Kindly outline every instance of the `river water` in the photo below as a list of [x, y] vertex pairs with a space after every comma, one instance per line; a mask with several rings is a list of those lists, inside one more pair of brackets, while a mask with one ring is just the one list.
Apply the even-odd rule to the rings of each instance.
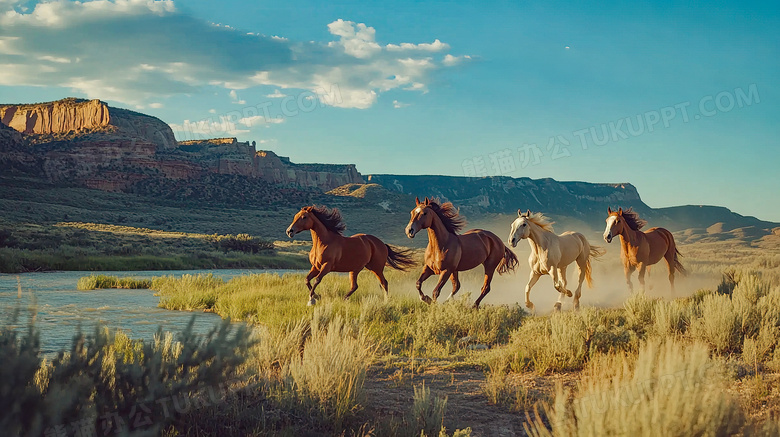
[[26, 327], [30, 317], [34, 317], [36, 326], [40, 333], [41, 351], [49, 357], [61, 350], [69, 350], [74, 336], [80, 330], [86, 334], [92, 334], [97, 326], [106, 326], [112, 329], [122, 329], [132, 339], [152, 339], [160, 326], [165, 331], [181, 332], [194, 317], [194, 332], [205, 334], [221, 321], [220, 316], [210, 313], [174, 311], [158, 308], [159, 299], [152, 290], [111, 289], [87, 291], [79, 291], [76, 287], [79, 278], [93, 274], [114, 275], [120, 277], [151, 278], [155, 276], [210, 273], [228, 280], [234, 276], [256, 273], [286, 273], [281, 270], [234, 270], [149, 271], [117, 272], [60, 272], [28, 273], [16, 275], [0, 274], [0, 326]]

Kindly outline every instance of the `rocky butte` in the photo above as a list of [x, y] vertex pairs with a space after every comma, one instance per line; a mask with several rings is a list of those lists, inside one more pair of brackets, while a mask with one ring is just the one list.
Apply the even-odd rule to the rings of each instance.
[[[224, 138], [178, 142], [169, 126], [158, 118], [125, 109], [111, 107], [102, 101], [69, 98], [58, 101], [34, 104], [0, 104], [0, 122], [4, 127], [0, 132], [0, 165], [46, 178], [48, 181], [111, 191], [123, 191], [131, 189], [137, 183], [151, 179], [180, 180], [197, 180], [209, 174], [233, 175], [280, 185], [310, 188], [326, 191], [348, 183], [364, 183], [363, 178], [353, 165], [296, 164], [269, 151], [255, 151], [255, 143], [239, 142], [234, 138]], [[11, 135], [9, 127], [18, 132]]]

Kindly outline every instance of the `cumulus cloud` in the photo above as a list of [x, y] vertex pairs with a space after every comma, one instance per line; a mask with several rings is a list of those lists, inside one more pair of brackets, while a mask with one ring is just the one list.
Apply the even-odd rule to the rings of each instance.
[[[449, 45], [438, 40], [428, 43], [379, 44], [374, 27], [340, 19], [326, 25], [334, 41], [307, 42], [243, 32], [224, 25], [217, 25], [180, 13], [172, 0], [99, 0], [76, 2], [62, 0], [38, 4], [28, 12], [6, 0], [0, 1], [0, 55], [0, 85], [68, 87], [91, 98], [118, 101], [133, 105], [146, 105], [172, 95], [201, 93], [206, 87], [221, 87], [231, 91], [232, 103], [243, 104], [236, 91], [259, 86], [310, 91], [316, 93], [328, 105], [349, 108], [368, 108], [376, 102], [378, 94], [394, 89], [426, 92], [431, 72], [457, 64], [468, 58], [448, 55], [441, 60], [433, 59], [436, 53], [449, 49]], [[339, 89], [339, 98], [326, 98], [334, 88]], [[278, 88], [272, 95], [283, 94]]]
[[263, 116], [257, 115], [254, 116], [244, 117], [238, 120], [239, 124], [241, 124], [247, 127], [257, 126], [267, 124], [276, 124], [284, 122], [284, 118], [268, 118], [268, 119]]
[[411, 105], [408, 103], [401, 102], [397, 100], [393, 100], [393, 107], [397, 109], [398, 109], [409, 106]]
[[236, 123], [231, 117], [225, 116], [219, 116], [196, 121], [184, 120], [183, 124], [169, 123], [177, 138], [186, 139], [210, 138], [219, 137], [232, 137], [241, 134], [249, 133], [250, 131], [246, 129], [239, 129]]
[[458, 56], [454, 56], [448, 53], [443, 59], [442, 64], [446, 66], [454, 66], [473, 59], [468, 55]]

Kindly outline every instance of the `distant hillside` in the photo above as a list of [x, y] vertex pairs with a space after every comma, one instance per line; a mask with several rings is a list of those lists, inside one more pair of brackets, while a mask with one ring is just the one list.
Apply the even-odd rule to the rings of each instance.
[[[514, 215], [518, 209], [544, 212], [558, 219], [573, 219], [595, 229], [603, 228], [607, 207], [631, 207], [651, 222], [649, 226], [662, 226], [674, 231], [697, 229], [693, 234], [714, 239], [736, 239], [749, 240], [771, 234], [778, 224], [740, 215], [724, 207], [691, 205], [667, 208], [652, 208], [644, 203], [635, 187], [630, 184], [603, 184], [580, 182], [560, 182], [549, 178], [536, 180], [528, 178], [490, 177], [476, 178], [448, 176], [429, 176], [379, 174], [366, 176], [369, 182], [380, 185], [393, 192], [406, 194], [412, 198], [429, 196], [452, 202], [466, 214], [474, 218], [487, 214], [505, 214]], [[708, 234], [705, 229], [717, 224]]]

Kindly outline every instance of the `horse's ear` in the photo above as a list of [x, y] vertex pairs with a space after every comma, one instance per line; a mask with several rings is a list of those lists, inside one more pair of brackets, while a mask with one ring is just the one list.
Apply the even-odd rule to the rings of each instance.
[[612, 214], [613, 210], [612, 212], [611, 207], [608, 207], [608, 214]]
[[621, 206], [618, 211], [618, 215], [622, 215], [623, 211]]
[[530, 209], [528, 209], [526, 213], [526, 217], [530, 217], [531, 213]]
[[421, 203], [418, 196], [417, 198], [416, 196], [415, 201], [417, 206], [419, 206]]
[[425, 204], [426, 206], [430, 204], [430, 200], [426, 195], [425, 200]]
[[523, 215], [521, 208], [520, 210], [519, 208], [517, 212], [519, 217], [522, 217]]

